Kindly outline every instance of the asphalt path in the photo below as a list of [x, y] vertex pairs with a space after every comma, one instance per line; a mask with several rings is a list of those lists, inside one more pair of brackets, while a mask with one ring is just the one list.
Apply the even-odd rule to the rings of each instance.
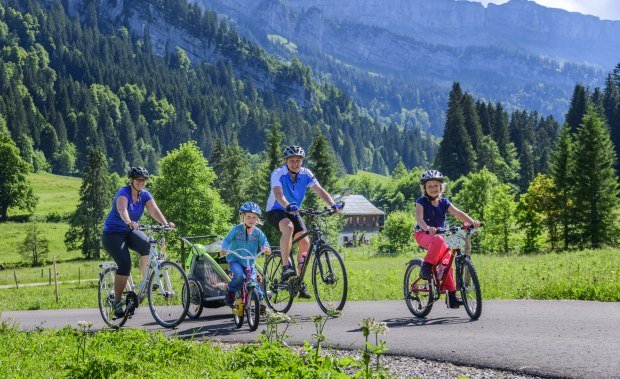
[[[327, 321], [324, 333], [330, 346], [343, 349], [361, 349], [364, 345], [364, 339], [358, 323], [367, 316], [386, 323], [390, 330], [380, 338], [386, 341], [390, 353], [480, 367], [494, 368], [548, 377], [593, 378], [620, 378], [620, 303], [610, 303], [579, 301], [548, 301], [515, 300], [511, 301], [484, 301], [481, 319], [472, 322], [463, 309], [451, 310], [438, 303], [426, 319], [418, 319], [411, 315], [403, 301], [366, 301], [348, 302], [341, 317]], [[176, 329], [164, 329], [154, 322], [147, 305], [142, 305], [124, 327], [158, 330], [183, 338], [205, 339], [227, 342], [254, 341], [264, 326], [260, 326], [257, 332], [250, 332], [246, 325], [237, 330], [227, 308], [205, 309], [198, 320], [186, 320]], [[78, 321], [92, 321], [94, 331], [104, 328], [98, 309], [71, 309], [67, 310], [8, 311], [0, 313], [0, 319], [12, 321], [25, 330], [40, 328], [60, 328], [67, 325], [77, 326]], [[304, 340], [312, 340], [314, 329], [311, 316], [323, 314], [314, 302], [295, 303], [288, 314], [299, 322], [289, 328], [287, 343], [302, 344]]]

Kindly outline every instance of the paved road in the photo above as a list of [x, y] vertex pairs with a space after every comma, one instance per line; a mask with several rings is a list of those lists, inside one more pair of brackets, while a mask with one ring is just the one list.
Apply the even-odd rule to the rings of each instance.
[[[437, 305], [427, 319], [417, 319], [411, 315], [402, 301], [367, 301], [347, 303], [342, 317], [327, 322], [325, 333], [331, 346], [347, 349], [360, 349], [364, 343], [358, 324], [363, 318], [371, 316], [388, 324], [389, 332], [384, 336], [391, 353], [476, 366], [495, 368], [552, 377], [599, 378], [620, 378], [620, 303], [610, 303], [575, 301], [540, 301], [519, 300], [515, 301], [485, 301], [481, 320], [470, 321], [464, 310], [450, 310]], [[225, 341], [253, 341], [263, 327], [256, 332], [249, 332], [246, 325], [238, 330], [233, 325], [232, 318], [225, 308], [206, 309], [199, 320], [187, 320], [174, 330], [165, 330], [154, 323], [147, 306], [142, 306], [125, 326], [155, 330], [163, 330], [165, 334]], [[68, 325], [76, 325], [79, 320], [93, 321], [95, 330], [104, 327], [97, 309], [73, 310], [5, 311], [0, 315], [0, 319], [16, 321], [24, 330], [39, 327], [58, 328]], [[314, 330], [310, 316], [322, 314], [315, 303], [296, 303], [288, 314], [299, 319], [299, 324], [290, 328], [289, 343], [302, 343], [304, 339], [310, 340]]]

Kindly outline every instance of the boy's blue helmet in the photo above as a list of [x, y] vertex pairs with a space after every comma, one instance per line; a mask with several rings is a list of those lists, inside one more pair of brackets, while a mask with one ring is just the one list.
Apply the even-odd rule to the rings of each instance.
[[259, 205], [253, 202], [246, 202], [239, 208], [239, 212], [240, 214], [248, 212], [254, 213], [260, 216], [262, 212]]

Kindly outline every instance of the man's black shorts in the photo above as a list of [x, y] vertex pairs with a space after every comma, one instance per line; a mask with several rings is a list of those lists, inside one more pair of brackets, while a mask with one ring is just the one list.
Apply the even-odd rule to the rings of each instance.
[[288, 219], [292, 221], [294, 227], [294, 231], [293, 236], [299, 232], [303, 232], [307, 230], [301, 216], [295, 214], [291, 214], [282, 210], [272, 210], [265, 213], [267, 222], [279, 230], [279, 225], [280, 221], [284, 219]]

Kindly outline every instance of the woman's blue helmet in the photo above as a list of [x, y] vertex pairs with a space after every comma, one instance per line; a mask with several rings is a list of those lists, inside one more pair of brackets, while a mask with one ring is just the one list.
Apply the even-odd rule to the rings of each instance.
[[262, 212], [259, 205], [253, 202], [246, 202], [239, 208], [239, 212], [240, 214], [248, 212], [254, 213], [260, 216]]

